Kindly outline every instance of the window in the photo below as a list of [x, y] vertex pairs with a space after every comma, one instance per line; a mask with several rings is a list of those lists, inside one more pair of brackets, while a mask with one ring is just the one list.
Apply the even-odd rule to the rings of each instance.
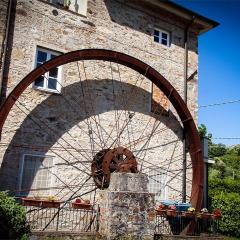
[[62, 6], [65, 7], [69, 6], [70, 2], [69, 0], [48, 0], [48, 2], [53, 4], [56, 5]]
[[155, 29], [154, 32], [154, 41], [162, 44], [166, 46], [170, 46], [170, 36], [169, 32], [163, 31], [165, 30]]
[[23, 157], [22, 168], [21, 166], [20, 183], [20, 195], [25, 195], [29, 194], [38, 195], [40, 190], [42, 196], [43, 195], [49, 195], [50, 191], [49, 186], [51, 186], [51, 177], [53, 173], [52, 171], [53, 165], [53, 159], [51, 156], [37, 155], [25, 154]]
[[[33, 87], [38, 89], [45, 90], [53, 92], [60, 92], [60, 88], [61, 74], [62, 67], [60, 66], [56, 68], [55, 68], [50, 71], [46, 73], [40, 77], [34, 82]], [[36, 67], [40, 66], [40, 65], [49, 60], [52, 59], [57, 56], [61, 54], [56, 52], [55, 52], [41, 48], [37, 48], [36, 61]]]
[[150, 168], [147, 174], [148, 176], [149, 181], [148, 185], [148, 189], [150, 193], [154, 193], [155, 195], [155, 199], [158, 203], [161, 200], [167, 199], [167, 185], [166, 187], [167, 179], [167, 173], [160, 169], [154, 169]]

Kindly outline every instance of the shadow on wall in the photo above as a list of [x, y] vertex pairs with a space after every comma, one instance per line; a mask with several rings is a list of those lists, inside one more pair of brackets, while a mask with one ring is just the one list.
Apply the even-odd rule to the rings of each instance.
[[[184, 28], [188, 26], [189, 22], [185, 21], [182, 19], [161, 9], [148, 1], [134, 1], [136, 0], [126, 1], [104, 0], [106, 6], [109, 14], [112, 21], [124, 27], [129, 28], [148, 35], [151, 36], [151, 41], [153, 41], [154, 36], [154, 28], [159, 28], [166, 31], [170, 33], [171, 44], [175, 45], [179, 47], [184, 48]], [[193, 32], [190, 36], [192, 41], [189, 45], [189, 51], [197, 52], [197, 36]]]
[[[22, 155], [28, 153], [37, 152], [44, 154], [66, 133], [80, 122], [86, 120], [87, 116], [89, 117], [108, 112], [114, 109], [125, 110], [133, 112], [138, 112], [159, 119], [166, 127], [170, 129], [181, 139], [182, 137], [182, 126], [171, 111], [166, 112], [162, 107], [162, 115], [157, 115], [150, 112], [151, 94], [143, 89], [127, 83], [107, 79], [105, 80], [91, 80], [75, 83], [61, 89], [61, 94], [53, 94], [34, 108], [28, 115], [17, 130], [8, 147], [5, 153], [0, 171], [0, 186], [1, 190], [9, 190], [13, 192], [18, 192], [19, 171]], [[113, 102], [112, 87], [113, 82], [115, 91], [119, 93], [114, 106]], [[84, 91], [85, 101], [83, 99], [82, 90]], [[122, 104], [124, 99], [130, 101]], [[48, 126], [55, 131], [47, 130]], [[92, 111], [92, 103], [96, 111]], [[87, 114], [83, 105], [86, 104]], [[88, 93], [87, 89], [92, 89]], [[36, 91], [31, 89], [29, 91]]]

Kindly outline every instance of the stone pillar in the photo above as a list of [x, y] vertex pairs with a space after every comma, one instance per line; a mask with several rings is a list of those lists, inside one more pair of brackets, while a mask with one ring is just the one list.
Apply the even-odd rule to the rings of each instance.
[[113, 173], [111, 176], [111, 181], [108, 189], [100, 191], [99, 196], [100, 215], [99, 222], [99, 234], [106, 239], [129, 239], [153, 239], [155, 224], [155, 209], [154, 194], [150, 194], [147, 189], [148, 178], [145, 174], [139, 173]]

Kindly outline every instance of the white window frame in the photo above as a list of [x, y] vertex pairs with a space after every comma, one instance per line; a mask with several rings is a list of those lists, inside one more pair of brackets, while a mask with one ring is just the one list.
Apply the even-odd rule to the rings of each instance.
[[[47, 87], [48, 84], [49, 72], [46, 72], [44, 75], [44, 82], [43, 87], [39, 86], [36, 86], [34, 81], [32, 86], [35, 90], [36, 89], [49, 92], [56, 93], [60, 94], [61, 90], [62, 74], [62, 66], [60, 66], [56, 68], [58, 68], [57, 81], [56, 85], [56, 89], [52, 89]], [[38, 52], [41, 51], [47, 53], [47, 57], [46, 61], [49, 61], [51, 58], [51, 54], [58, 56], [62, 54], [61, 53], [41, 47], [38, 47], [37, 45], [36, 51], [35, 62], [34, 66], [37, 67], [37, 62]]]
[[[54, 170], [50, 171], [53, 173], [50, 176], [50, 181], [49, 185], [50, 187], [53, 186], [54, 180], [55, 180], [54, 175], [55, 175], [55, 171], [54, 164], [55, 166], [54, 156], [50, 155], [48, 155], [37, 153], [25, 153], [27, 154], [23, 154], [21, 159], [19, 173], [19, 179], [18, 184], [19, 182], [18, 189], [18, 196], [24, 196], [26, 195], [21, 192], [23, 192], [22, 189], [23, 174], [25, 163], [25, 156], [29, 156], [44, 157], [42, 158], [48, 157], [52, 158], [52, 169]], [[53, 194], [51, 187], [48, 191], [49, 191], [49, 196]]]
[[[156, 42], [164, 46], [169, 47], [170, 47], [170, 32], [163, 30], [159, 28], [154, 28], [153, 36], [154, 38], [154, 42]], [[162, 39], [167, 40], [167, 44], [166, 45], [162, 43]], [[162, 35], [163, 33], [167, 35], [167, 39], [163, 38]], [[155, 37], [157, 37], [160, 39], [157, 41], [155, 41]], [[155, 31], [158, 31], [158, 35], [155, 34]]]

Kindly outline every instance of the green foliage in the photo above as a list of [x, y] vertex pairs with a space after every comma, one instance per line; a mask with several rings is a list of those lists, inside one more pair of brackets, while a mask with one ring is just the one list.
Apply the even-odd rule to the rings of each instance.
[[209, 156], [210, 158], [224, 156], [226, 154], [227, 150], [226, 146], [223, 144], [212, 144], [210, 145], [209, 146]]
[[200, 138], [207, 138], [208, 140], [208, 144], [209, 146], [212, 145], [212, 135], [211, 133], [207, 133], [207, 129], [205, 125], [204, 124], [200, 124], [198, 127], [198, 130]]
[[226, 193], [235, 193], [240, 194], [240, 180], [234, 180], [230, 178], [226, 178], [222, 179], [220, 178], [216, 178], [215, 176], [209, 178], [209, 194], [214, 197], [217, 194], [219, 194], [219, 192]]
[[234, 146], [229, 148], [227, 153], [230, 155], [240, 156], [240, 145], [239, 144]]
[[205, 125], [204, 124], [200, 124], [198, 127], [198, 131], [201, 138], [203, 138], [207, 136], [207, 129]]
[[211, 144], [209, 147], [209, 157], [214, 158], [215, 162], [212, 166], [209, 171], [209, 194], [212, 201], [211, 208], [220, 208], [222, 212], [222, 220], [220, 221], [219, 228], [221, 233], [229, 236], [240, 237], [240, 146], [228, 147], [222, 144]]
[[222, 220], [220, 220], [219, 229], [221, 233], [228, 236], [237, 237], [240, 239], [240, 145], [236, 145], [232, 147], [227, 147], [223, 144], [216, 144], [212, 143], [212, 135], [208, 133], [205, 125], [201, 124], [199, 127], [199, 134], [201, 138], [205, 137], [209, 139], [208, 140], [209, 158], [213, 158], [215, 160], [215, 164], [212, 165], [209, 170], [209, 195], [211, 200], [211, 204], [210, 209], [212, 210], [215, 208], [220, 208], [222, 212]]
[[16, 203], [15, 199], [14, 198], [9, 196], [6, 192], [0, 192], [0, 238], [7, 239], [19, 239], [24, 240], [28, 239], [29, 229], [29, 228], [26, 223], [26, 215], [24, 207], [23, 207]]
[[240, 194], [236, 193], [225, 193], [221, 193], [213, 196], [212, 199], [212, 204], [214, 208], [220, 208], [222, 212], [222, 218], [219, 225], [220, 230], [223, 234], [238, 237], [240, 237]]

